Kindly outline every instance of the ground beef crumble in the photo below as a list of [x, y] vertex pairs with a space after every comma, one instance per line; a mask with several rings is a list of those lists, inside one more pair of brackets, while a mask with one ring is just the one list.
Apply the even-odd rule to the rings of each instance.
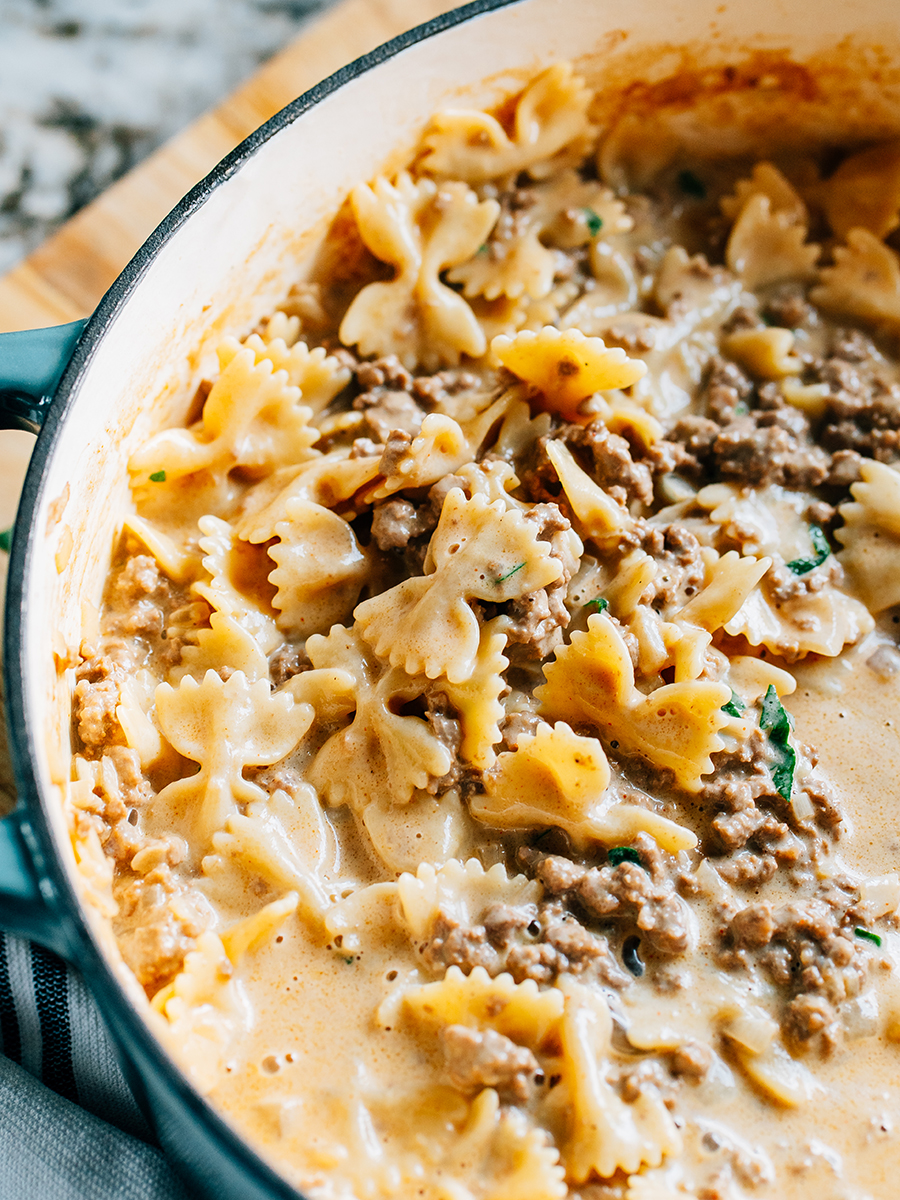
[[676, 891], [675, 883], [665, 864], [663, 853], [649, 836], [640, 833], [631, 846], [640, 858], [640, 864], [630, 861], [599, 867], [582, 867], [558, 856], [526, 855], [535, 874], [550, 894], [566, 896], [596, 922], [614, 922], [629, 931], [636, 929], [647, 937], [648, 942], [662, 954], [681, 954], [688, 948], [690, 924], [686, 904]]
[[766, 902], [750, 904], [736, 912], [723, 929], [719, 960], [722, 965], [740, 969], [758, 968], [783, 992], [782, 1025], [785, 1033], [792, 1041], [805, 1043], [820, 1034], [821, 1049], [832, 1049], [842, 1037], [839, 1006], [860, 994], [868, 971], [869, 955], [854, 931], [871, 920], [866, 905], [860, 902], [853, 882], [837, 878], [824, 881], [812, 897], [776, 906]]
[[466, 973], [480, 965], [493, 977], [506, 971], [518, 982], [531, 979], [541, 984], [551, 984], [562, 973], [585, 974], [614, 989], [629, 985], [630, 978], [617, 963], [606, 938], [590, 931], [560, 902], [552, 898], [535, 906], [519, 907], [497, 904], [490, 906], [482, 915], [480, 923], [463, 926], [444, 910], [439, 912], [425, 941], [418, 949], [424, 963], [435, 973], [442, 974], [448, 966], [455, 965]]
[[517, 1044], [507, 1037], [489, 1028], [481, 1031], [462, 1025], [450, 1025], [441, 1029], [439, 1037], [444, 1057], [444, 1071], [447, 1081], [454, 1087], [467, 1094], [474, 1094], [486, 1087], [496, 1088], [502, 1097], [521, 1104], [528, 1099], [531, 1086], [540, 1069], [537, 1059], [528, 1048]]
[[141, 984], [151, 996], [173, 978], [181, 968], [186, 954], [194, 947], [197, 938], [213, 920], [212, 909], [199, 893], [188, 893], [174, 882], [170, 871], [163, 865], [143, 878], [123, 879], [115, 894], [119, 905], [119, 913], [113, 924], [123, 957]]

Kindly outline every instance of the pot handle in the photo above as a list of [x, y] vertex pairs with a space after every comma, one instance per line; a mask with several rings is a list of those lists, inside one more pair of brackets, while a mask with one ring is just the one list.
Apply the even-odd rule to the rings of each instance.
[[[58, 385], [87, 322], [80, 320], [59, 326], [0, 334], [0, 429], [21, 429], [34, 434], [39, 433]], [[50, 895], [45, 895], [40, 882], [41, 849], [33, 831], [27, 808], [20, 806], [0, 821], [0, 928], [39, 943], [64, 956], [71, 953], [72, 943], [68, 921], [57, 919]]]
[[7, 932], [39, 943], [63, 957], [70, 957], [72, 944], [67, 921], [59, 921], [55, 916], [38, 882], [34, 864], [40, 853], [25, 809], [18, 808], [0, 821], [0, 928]]
[[71, 323], [45, 328], [0, 334], [0, 429], [22, 429], [35, 434], [39, 433], [56, 389], [86, 324], [86, 320], [79, 320]]

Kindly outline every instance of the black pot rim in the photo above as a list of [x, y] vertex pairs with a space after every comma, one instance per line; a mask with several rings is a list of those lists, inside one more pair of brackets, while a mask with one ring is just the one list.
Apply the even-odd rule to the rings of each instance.
[[158, 253], [191, 216], [271, 138], [337, 90], [414, 45], [483, 14], [516, 4], [522, 0], [473, 0], [404, 33], [344, 67], [297, 98], [249, 135], [176, 205], [144, 243], [105, 294], [87, 324], [59, 384], [31, 457], [18, 508], [7, 582], [4, 636], [4, 676], [7, 730], [18, 796], [17, 810], [24, 813], [23, 829], [48, 913], [48, 922], [59, 920], [72, 944], [70, 958], [76, 961], [117, 1040], [140, 1044], [142, 1061], [163, 1081], [169, 1092], [200, 1115], [207, 1130], [229, 1156], [280, 1200], [297, 1200], [299, 1193], [272, 1169], [188, 1081], [143, 1020], [93, 936], [61, 857], [34, 766], [39, 757], [36, 729], [29, 716], [26, 692], [27, 665], [23, 635], [27, 619], [26, 577], [39, 540], [34, 519], [43, 494], [45, 469], [53, 454], [66, 419], [73, 408], [84, 373], [118, 313], [142, 279]]

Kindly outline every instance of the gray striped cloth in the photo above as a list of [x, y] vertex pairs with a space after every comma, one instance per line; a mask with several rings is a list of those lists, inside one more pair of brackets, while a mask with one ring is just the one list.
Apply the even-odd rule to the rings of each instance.
[[98, 1012], [79, 975], [49, 950], [0, 932], [0, 1129], [3, 1135], [3, 1152], [0, 1156], [0, 1200], [187, 1200], [190, 1194], [164, 1159], [126, 1083]]

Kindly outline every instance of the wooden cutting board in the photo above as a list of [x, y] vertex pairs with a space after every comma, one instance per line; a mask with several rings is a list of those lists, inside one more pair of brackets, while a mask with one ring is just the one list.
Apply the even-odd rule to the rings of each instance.
[[[34, 253], [0, 279], [0, 332], [46, 326], [88, 316], [131, 257], [178, 200], [239, 142], [288, 103], [344, 65], [403, 32], [457, 6], [446, 0], [344, 0], [317, 20], [219, 106], [198, 119], [76, 215]], [[0, 432], [0, 530], [12, 524], [34, 437], [15, 431]], [[14, 790], [0, 720], [0, 816], [14, 804]], [[7, 556], [0, 551], [0, 594], [5, 583]]]

